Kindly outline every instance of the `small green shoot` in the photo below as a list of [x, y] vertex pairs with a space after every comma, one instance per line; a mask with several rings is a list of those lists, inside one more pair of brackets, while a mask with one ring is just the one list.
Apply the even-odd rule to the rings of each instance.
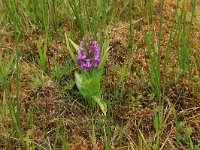
[[39, 57], [38, 64], [40, 68], [44, 71], [45, 71], [47, 63], [47, 41], [48, 43], [47, 39], [47, 35], [44, 42], [44, 46], [42, 50], [41, 45], [39, 41], [38, 40], [37, 47], [39, 55]]

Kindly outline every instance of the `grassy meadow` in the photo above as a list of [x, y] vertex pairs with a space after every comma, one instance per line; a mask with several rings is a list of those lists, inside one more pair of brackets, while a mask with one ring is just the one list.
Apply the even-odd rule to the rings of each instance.
[[[139, 150], [200, 150], [200, 0], [0, 0], [0, 149], [37, 150]], [[96, 99], [93, 108], [84, 97], [84, 92], [79, 91], [81, 86], [77, 83], [77, 73], [83, 72], [76, 62], [80, 43], [88, 33], [97, 41], [102, 53], [100, 65], [104, 62], [103, 70], [100, 82], [100, 99]], [[95, 83], [89, 91], [96, 88]], [[103, 48], [107, 47], [107, 51]]]

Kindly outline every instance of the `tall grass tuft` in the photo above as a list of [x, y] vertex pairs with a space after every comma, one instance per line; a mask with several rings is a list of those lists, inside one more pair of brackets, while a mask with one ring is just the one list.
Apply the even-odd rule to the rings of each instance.
[[[10, 116], [11, 119], [15, 130], [19, 138], [21, 145], [22, 149], [23, 147], [24, 149], [25, 145], [23, 137], [23, 134], [20, 117], [20, 113], [21, 109], [19, 96], [20, 88], [20, 76], [19, 59], [18, 42], [19, 36], [17, 35], [22, 33], [22, 22], [20, 18], [19, 13], [18, 1], [15, 0], [11, 1], [6, 1], [4, 0], [3, 3], [4, 6], [7, 11], [7, 14], [9, 18], [14, 31], [15, 43], [15, 50], [16, 64], [14, 64], [13, 57], [11, 57], [9, 63], [8, 68], [3, 67], [2, 62], [0, 62], [1, 65], [0, 66], [1, 78], [6, 96], [7, 99]], [[8, 76], [12, 67], [14, 67], [15, 65], [16, 73], [16, 106], [14, 104], [14, 100], [12, 96], [11, 95], [11, 90], [8, 83]]]
[[[25, 146], [23, 136], [22, 128], [20, 118], [20, 108], [19, 91], [20, 90], [19, 87], [20, 87], [19, 82], [19, 67], [18, 46], [18, 42], [16, 38], [16, 55], [12, 56], [10, 59], [7, 67], [5, 67], [0, 58], [0, 75], [1, 81], [3, 85], [5, 93], [6, 93], [6, 97], [9, 111], [11, 120], [12, 120], [13, 125], [20, 140], [21, 146], [23, 147]], [[11, 95], [11, 90], [8, 83], [8, 77], [11, 72], [14, 68], [14, 58], [16, 57], [16, 92], [16, 99], [17, 107], [15, 111], [15, 107], [12, 96]]]
[[7, 13], [7, 15], [10, 20], [11, 24], [13, 28], [17, 33], [21, 33], [22, 29], [22, 23], [19, 13], [19, 9], [17, 0], [7, 1], [8, 0], [3, 0], [3, 3], [4, 9]]
[[[69, 7], [72, 13], [70, 14], [75, 17], [72, 17], [74, 20], [72, 21], [73, 23], [75, 19], [76, 27], [79, 29], [77, 29], [80, 33], [80, 38], [81, 38], [89, 32], [91, 33], [95, 40], [97, 40], [100, 44], [102, 47], [104, 39], [103, 41], [103, 39], [107, 29], [106, 29], [108, 21], [108, 17], [107, 16], [109, 12], [110, 14], [113, 6], [111, 4], [108, 8], [109, 3], [113, 3], [106, 0], [102, 0], [92, 1], [86, 0], [84, 3], [84, 4], [77, 0], [71, 0], [73, 1], [68, 1], [69, 3]], [[91, 8], [91, 4], [92, 2], [92, 6]]]
[[158, 149], [160, 144], [160, 135], [162, 130], [163, 122], [163, 106], [164, 108], [163, 102], [164, 102], [162, 98], [161, 80], [160, 71], [160, 64], [161, 60], [160, 53], [160, 45], [162, 37], [162, 30], [163, 16], [164, 0], [162, 0], [161, 3], [160, 21], [160, 25], [158, 39], [158, 43], [157, 41], [154, 45], [154, 41], [157, 40], [156, 37], [157, 39], [156, 35], [152, 34], [152, 33], [146, 36], [146, 41], [148, 53], [150, 60], [150, 73], [152, 88], [153, 92], [156, 96], [158, 99], [158, 106], [154, 101], [153, 106], [153, 122], [156, 134], [156, 141], [155, 145], [156, 149]]
[[77, 7], [80, 6], [80, 0], [78, 3], [77, 0], [71, 0], [73, 1], [68, 1], [73, 12], [76, 20], [77, 22], [78, 27], [80, 30], [80, 31], [82, 38], [85, 34], [85, 24], [81, 14], [82, 14], [81, 9]]

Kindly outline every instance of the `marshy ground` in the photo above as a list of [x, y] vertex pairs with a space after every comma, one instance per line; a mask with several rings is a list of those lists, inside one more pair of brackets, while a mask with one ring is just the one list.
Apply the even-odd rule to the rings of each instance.
[[[72, 60], [67, 49], [65, 34], [72, 38], [77, 45], [82, 39], [80, 27], [72, 9], [74, 5], [67, 1], [56, 0], [51, 2], [43, 0], [34, 17], [33, 2], [41, 2], [33, 1], [28, 2], [15, 0], [17, 8], [14, 7], [14, 3], [3, 0], [0, 3], [0, 74], [0, 149], [7, 149], [62, 149], [112, 149], [184, 149], [200, 149], [200, 44], [200, 1], [191, 0], [181, 1], [177, 4], [175, 0], [164, 0], [163, 6], [161, 1], [153, 1], [152, 5], [144, 1], [133, 2], [130, 10], [130, 1], [107, 2], [106, 14], [99, 13], [102, 23], [96, 24], [95, 28], [100, 24], [105, 28], [97, 30], [97, 37], [100, 44], [102, 42], [107, 31], [110, 43], [109, 57], [106, 63], [103, 76], [101, 81], [102, 97], [108, 104], [108, 113], [105, 117], [97, 106], [90, 114], [87, 102], [82, 98], [74, 81], [74, 73], [79, 70]], [[46, 65], [44, 70], [39, 66], [38, 62], [41, 57], [38, 51], [39, 45], [43, 50], [46, 35], [48, 35], [46, 58]], [[77, 2], [79, 13], [86, 9], [92, 12], [91, 5], [97, 1], [87, 1], [82, 5]], [[20, 125], [13, 120], [10, 101], [12, 101], [16, 113], [20, 101], [20, 117], [16, 117], [16, 122], [20, 119]], [[95, 32], [89, 24], [94, 21], [92, 16], [87, 16], [81, 15], [88, 29]], [[132, 15], [132, 33], [130, 26], [130, 11]], [[159, 69], [159, 77], [154, 74]], [[49, 16], [45, 23], [44, 15]], [[17, 130], [22, 132], [21, 139]], [[106, 15], [108, 19], [103, 22]], [[162, 97], [158, 96], [159, 90]], [[101, 11], [98, 7], [94, 9]], [[166, 56], [168, 61], [166, 66]], [[162, 23], [160, 28], [161, 17]]]

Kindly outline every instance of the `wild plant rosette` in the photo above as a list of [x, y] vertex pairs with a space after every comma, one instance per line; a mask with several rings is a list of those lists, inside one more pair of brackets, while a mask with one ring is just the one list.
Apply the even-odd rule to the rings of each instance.
[[[75, 81], [78, 88], [82, 96], [88, 101], [89, 105], [93, 107], [94, 107], [97, 103], [104, 114], [105, 115], [106, 115], [107, 107], [106, 103], [102, 100], [101, 96], [100, 81], [103, 73], [104, 65], [108, 56], [109, 44], [108, 36], [106, 36], [106, 39], [101, 49], [96, 41], [88, 34], [87, 36], [82, 39], [84, 40], [80, 42], [80, 46], [76, 45], [73, 41], [66, 36], [66, 40], [68, 49], [71, 56], [73, 60], [77, 63], [80, 68], [80, 73], [76, 72], [75, 73]], [[73, 47], [77, 50], [77, 56], [75, 55], [70, 46], [69, 41]]]

